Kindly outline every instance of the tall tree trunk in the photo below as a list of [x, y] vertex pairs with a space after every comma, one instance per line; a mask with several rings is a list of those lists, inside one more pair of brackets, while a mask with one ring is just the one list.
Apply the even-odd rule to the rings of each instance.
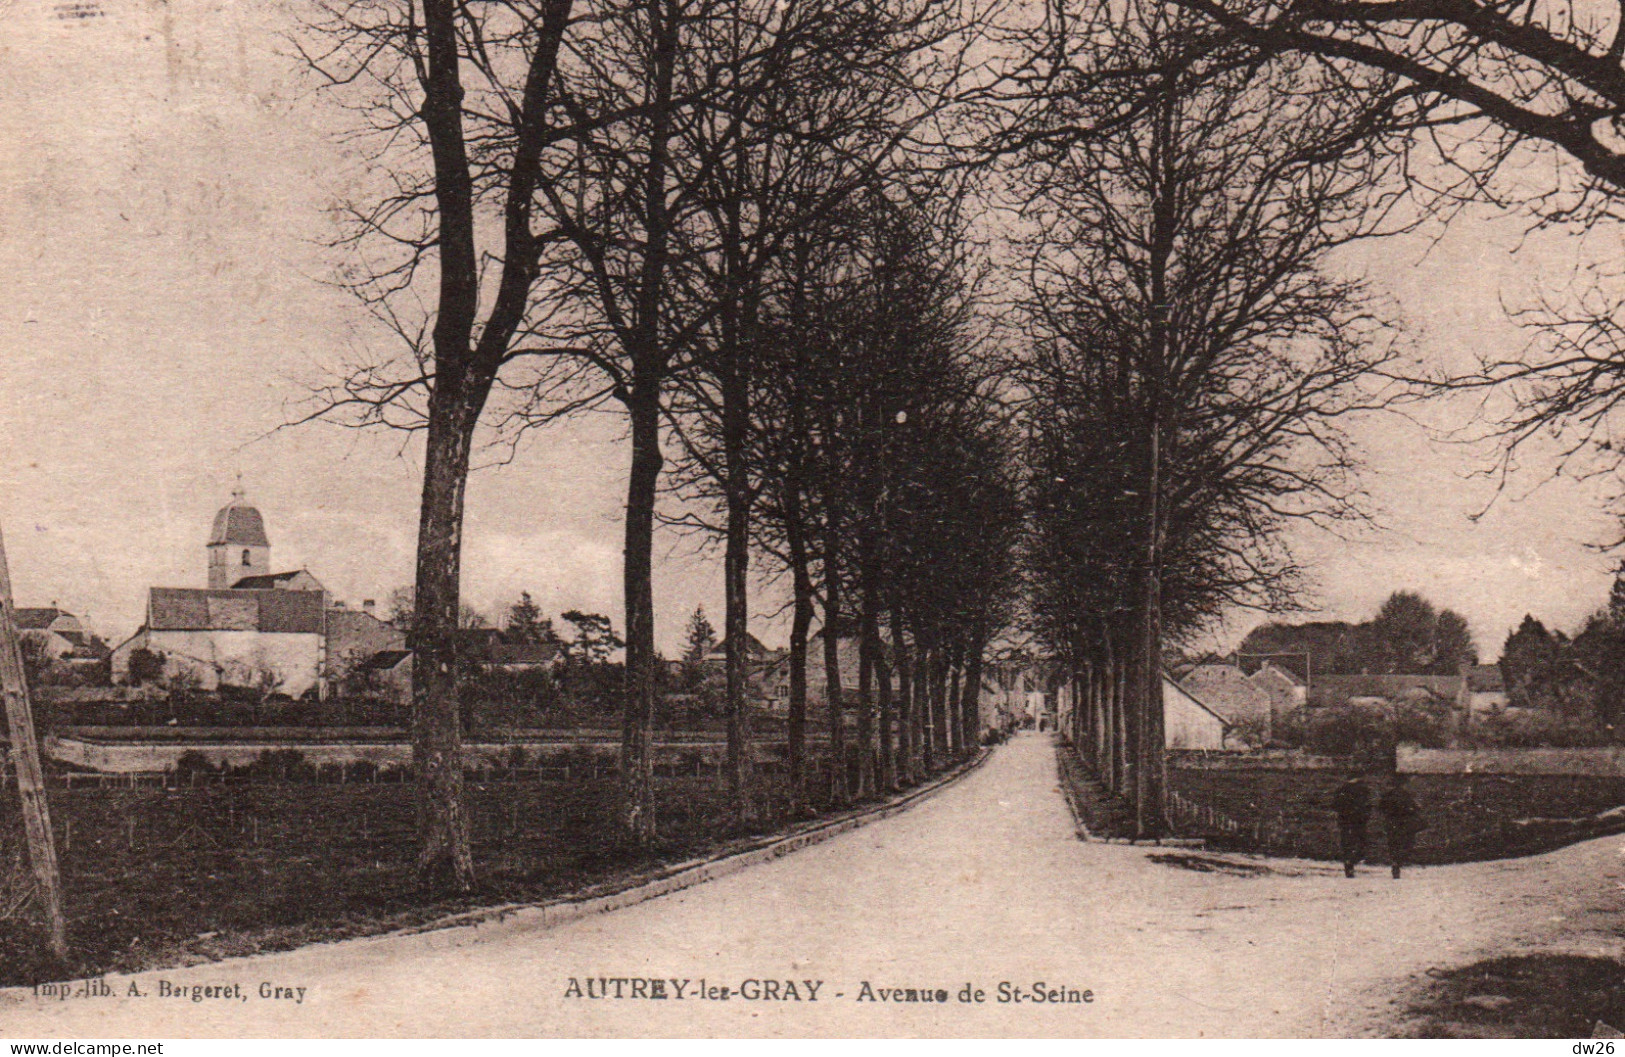
[[748, 583], [750, 498], [744, 465], [745, 428], [738, 405], [746, 399], [743, 393], [733, 392], [725, 403], [727, 462], [727, 519], [724, 569], [725, 600], [727, 744], [726, 749], [728, 783], [735, 814], [740, 821], [748, 821], [752, 814], [749, 790], [749, 741], [747, 699], [749, 680]]
[[1136, 834], [1144, 840], [1159, 837], [1163, 834], [1165, 775], [1165, 735], [1162, 690], [1161, 644], [1161, 465], [1159, 417], [1154, 410], [1149, 439], [1148, 507], [1145, 564], [1142, 575], [1137, 651], [1141, 672], [1141, 684], [1136, 703], [1139, 707], [1136, 764]]
[[1101, 650], [1097, 676], [1097, 691], [1100, 711], [1099, 724], [1101, 732], [1098, 747], [1098, 768], [1104, 783], [1111, 789], [1112, 777], [1112, 762], [1111, 757], [1114, 733], [1111, 703], [1111, 687], [1112, 683], [1110, 655], [1103, 643]]
[[879, 763], [878, 779], [880, 790], [887, 793], [895, 791], [898, 787], [894, 738], [895, 713], [892, 693], [891, 666], [888, 662], [883, 641], [877, 640], [875, 672], [878, 705]]
[[413, 643], [414, 652], [413, 763], [418, 792], [418, 825], [421, 842], [416, 866], [419, 883], [432, 890], [472, 891], [475, 882], [470, 842], [470, 822], [465, 807], [460, 704], [457, 691], [457, 633], [460, 598], [460, 562], [465, 490], [473, 425], [459, 410], [456, 387], [448, 382], [432, 393], [421, 503], [414, 602]]
[[1160, 837], [1164, 831], [1165, 746], [1161, 669], [1160, 578], [1154, 569], [1149, 573], [1143, 605], [1140, 651], [1144, 668], [1142, 706], [1139, 728], [1139, 748], [1136, 778], [1137, 834], [1145, 840]]
[[1087, 760], [1096, 760], [1098, 753], [1097, 745], [1096, 712], [1098, 702], [1094, 693], [1096, 665], [1093, 660], [1084, 660], [1082, 664], [1082, 671], [1078, 673], [1076, 685], [1082, 706], [1080, 751]]
[[1184, 209], [1179, 188], [1186, 178], [1180, 171], [1181, 144], [1176, 103], [1163, 99], [1155, 108], [1148, 148], [1154, 173], [1147, 265], [1150, 318], [1144, 382], [1146, 471], [1143, 568], [1141, 573], [1136, 652], [1141, 671], [1137, 707], [1136, 799], [1136, 831], [1141, 838], [1159, 837], [1163, 831], [1165, 754], [1161, 683], [1161, 596], [1163, 513], [1162, 504], [1162, 458], [1163, 402], [1173, 338], [1168, 274], [1175, 255], [1176, 236]]
[[1114, 790], [1119, 796], [1129, 797], [1128, 783], [1130, 774], [1129, 763], [1132, 738], [1126, 706], [1128, 692], [1127, 679], [1127, 661], [1121, 655], [1114, 661], [1113, 674], [1114, 744], [1113, 751]]
[[930, 773], [934, 766], [934, 742], [930, 702], [930, 653], [927, 641], [916, 627], [914, 638], [915, 647], [913, 687], [914, 703], [913, 707], [918, 755], [918, 766], [917, 775], [922, 779]]
[[906, 645], [900, 604], [893, 598], [890, 619], [895, 667], [897, 674], [897, 715], [898, 738], [895, 771], [901, 782], [912, 784], [915, 779], [915, 713], [912, 692], [910, 667], [913, 662]]
[[646, 0], [653, 46], [649, 106], [648, 159], [643, 172], [641, 193], [646, 240], [638, 279], [635, 335], [628, 350], [633, 368], [627, 403], [632, 449], [628, 481], [623, 578], [626, 635], [621, 770], [622, 791], [620, 821], [625, 836], [642, 847], [651, 844], [657, 832], [653, 788], [653, 727], [657, 695], [653, 584], [653, 535], [658, 483], [663, 464], [659, 432], [660, 404], [670, 360], [662, 344], [661, 309], [664, 301], [669, 240], [668, 165], [673, 122], [672, 97], [680, 27], [673, 0]]
[[973, 627], [964, 668], [964, 679], [961, 703], [961, 711], [963, 722], [963, 740], [967, 753], [975, 753], [980, 741], [980, 697], [984, 644], [983, 624], [980, 617]]
[[630, 401], [632, 457], [628, 488], [623, 571], [626, 619], [625, 686], [621, 764], [622, 800], [620, 821], [626, 835], [641, 846], [651, 843], [656, 834], [653, 786], [653, 726], [656, 704], [654, 605], [652, 578], [653, 532], [658, 480], [664, 462], [659, 445], [659, 388], [653, 383], [636, 382]]
[[949, 660], [946, 649], [941, 640], [934, 637], [932, 656], [931, 701], [932, 723], [932, 740], [937, 752], [937, 765], [945, 765], [951, 757], [952, 748], [949, 738], [949, 722], [945, 700]]
[[727, 728], [727, 771], [736, 817], [745, 822], [753, 815], [749, 786], [749, 740], [747, 699], [749, 687], [748, 574], [752, 504], [748, 458], [750, 411], [750, 363], [753, 305], [740, 289], [748, 267], [742, 259], [743, 247], [741, 203], [737, 194], [725, 203], [724, 248], [726, 289], [719, 314], [720, 331], [722, 418], [727, 519], [725, 553], [725, 605]]
[[963, 756], [965, 751], [963, 740], [963, 721], [960, 713], [961, 697], [960, 691], [964, 652], [962, 632], [956, 632], [952, 650], [948, 661], [949, 677], [945, 695], [945, 721], [947, 728], [947, 741], [950, 755], [955, 758]]
[[833, 532], [826, 529], [824, 544], [824, 595], [825, 609], [822, 629], [831, 761], [830, 799], [833, 806], [840, 807], [849, 802], [845, 721], [839, 650], [840, 624], [840, 573], [835, 555], [838, 540]]
[[806, 788], [806, 728], [808, 641], [814, 610], [814, 595], [803, 525], [801, 521], [801, 499], [798, 482], [792, 480], [786, 487], [786, 539], [793, 584], [793, 606], [789, 650], [789, 695], [787, 725], [787, 750], [789, 777], [789, 805], [792, 818], [807, 813]]
[[871, 569], [865, 568], [863, 576], [865, 582], [860, 594], [859, 674], [856, 737], [858, 745], [858, 783], [857, 792], [859, 799], [866, 799], [875, 793], [875, 730], [873, 684], [879, 643], [874, 608], [874, 593]]

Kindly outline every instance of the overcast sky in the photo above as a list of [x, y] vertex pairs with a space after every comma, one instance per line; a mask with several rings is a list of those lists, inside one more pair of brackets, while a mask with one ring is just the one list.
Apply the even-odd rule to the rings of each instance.
[[[266, 516], [276, 569], [307, 567], [343, 600], [380, 599], [411, 579], [419, 466], [415, 444], [323, 426], [273, 432], [293, 415], [319, 373], [369, 337], [350, 302], [321, 283], [332, 261], [316, 244], [332, 231], [323, 210], [344, 188], [349, 165], [334, 137], [334, 116], [305, 97], [277, 38], [287, 19], [285, 3], [218, 0], [0, 0], [0, 335], [7, 353], [0, 389], [0, 508], [19, 605], [61, 604], [116, 641], [136, 629], [148, 585], [203, 586], [206, 533], [237, 478]], [[1530, 465], [1481, 520], [1490, 485], [1468, 478], [1484, 452], [1430, 441], [1421, 428], [1392, 417], [1360, 427], [1379, 528], [1345, 541], [1303, 532], [1295, 540], [1319, 582], [1311, 604], [1320, 618], [1364, 619], [1391, 590], [1408, 587], [1467, 615], [1487, 660], [1525, 611], [1568, 629], [1605, 600], [1613, 560], [1588, 548], [1613, 528], [1588, 489], [1561, 483], [1534, 490], [1540, 467]], [[620, 516], [627, 454], [618, 422], [606, 415], [535, 439], [512, 465], [476, 474], [469, 487], [464, 593], [494, 616], [525, 588], [552, 614], [575, 606], [620, 615]], [[1524, 241], [1520, 223], [1468, 216], [1441, 241], [1398, 239], [1346, 259], [1397, 300], [1422, 353], [1454, 362], [1480, 348], [1517, 349], [1524, 340], [1502, 309], [1572, 266], [1573, 244], [1560, 236]], [[720, 569], [679, 540], [665, 540], [657, 585], [659, 641], [673, 651], [688, 612], [702, 602], [720, 625]], [[1214, 636], [1227, 647], [1259, 617], [1240, 615]]]

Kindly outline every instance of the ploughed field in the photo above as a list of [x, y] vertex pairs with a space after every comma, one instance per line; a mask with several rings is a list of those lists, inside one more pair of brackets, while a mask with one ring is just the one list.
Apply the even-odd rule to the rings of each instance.
[[[181, 788], [50, 788], [50, 803], [58, 845], [75, 976], [205, 961], [410, 926], [467, 908], [542, 899], [685, 859], [733, 840], [771, 831], [789, 822], [783, 772], [757, 773], [757, 818], [747, 827], [733, 821], [724, 781], [715, 774], [657, 777], [659, 846], [642, 853], [616, 842], [617, 780], [607, 772], [568, 780], [470, 782], [469, 789], [479, 890], [468, 897], [433, 899], [414, 887], [415, 789], [409, 783], [213, 782]], [[5, 915], [7, 889], [17, 884], [21, 830], [13, 788], [0, 812], [0, 987], [63, 977], [41, 963], [34, 923]], [[828, 781], [811, 769], [809, 790], [827, 789]]]
[[[1597, 833], [1579, 828], [1515, 826], [1515, 819], [1582, 819], [1625, 804], [1625, 779], [1587, 776], [1514, 775], [1413, 775], [1407, 781], [1427, 827], [1419, 834], [1412, 856], [1422, 864], [1469, 861], [1544, 851]], [[1335, 789], [1348, 775], [1338, 770], [1214, 769], [1170, 767], [1169, 789], [1191, 804], [1214, 810], [1215, 818], [1175, 815], [1181, 834], [1205, 837], [1222, 846], [1321, 859], [1339, 858], [1337, 825], [1330, 804]], [[1367, 833], [1368, 859], [1387, 862], [1381, 814], [1374, 807]], [[1372, 780], [1374, 800], [1382, 782]]]

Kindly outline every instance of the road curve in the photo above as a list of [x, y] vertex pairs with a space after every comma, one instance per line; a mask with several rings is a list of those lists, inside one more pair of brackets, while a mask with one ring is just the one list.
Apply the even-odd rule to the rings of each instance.
[[[112, 995], [55, 1000], [16, 990], [0, 993], [0, 1036], [14, 1038], [175, 1037], [891, 1035], [1320, 1036], [1387, 1032], [1395, 1025], [1394, 997], [1405, 980], [1421, 970], [1517, 947], [1620, 955], [1614, 924], [1625, 907], [1625, 842], [1613, 837], [1537, 858], [1420, 870], [1396, 883], [1374, 867], [1352, 881], [1324, 864], [1257, 859], [1263, 873], [1202, 872], [1157, 861], [1179, 850], [1079, 842], [1058, 789], [1049, 737], [1028, 734], [1014, 740], [962, 781], [904, 813], [773, 862], [630, 908], [543, 931], [522, 914], [478, 927], [353, 941], [201, 967], [107, 979]], [[898, 990], [947, 1002], [886, 1001]], [[1089, 1001], [1032, 1001], [1039, 981], [1051, 997]], [[191, 1000], [200, 985], [228, 995]]]

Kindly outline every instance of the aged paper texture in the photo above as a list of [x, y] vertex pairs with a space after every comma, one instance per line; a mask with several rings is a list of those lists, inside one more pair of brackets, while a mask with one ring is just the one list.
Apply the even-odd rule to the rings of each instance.
[[6, 757], [0, 783], [0, 1038], [34, 1039], [497, 1037], [1617, 1037], [1625, 1028], [1625, 582], [1619, 544], [1622, 31], [1609, 5], [1219, 0], [0, 0], [0, 587]]

